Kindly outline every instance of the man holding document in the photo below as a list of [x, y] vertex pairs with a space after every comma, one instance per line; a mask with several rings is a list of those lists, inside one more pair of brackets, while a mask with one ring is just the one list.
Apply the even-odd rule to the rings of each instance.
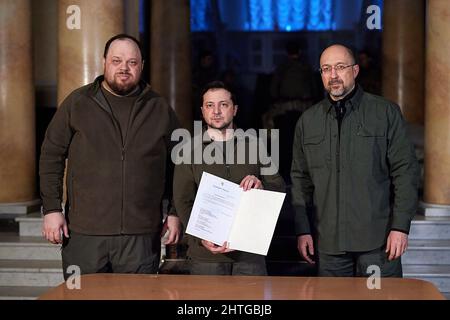
[[[204, 238], [217, 239], [227, 239], [226, 235], [220, 233], [230, 229], [232, 225], [238, 218], [240, 210], [248, 210], [253, 198], [244, 197], [241, 193], [253, 189], [263, 189], [284, 192], [284, 181], [278, 173], [267, 175], [261, 175], [263, 166], [260, 161], [250, 161], [255, 152], [249, 145], [251, 139], [245, 135], [241, 135], [234, 130], [233, 120], [237, 112], [237, 107], [233, 93], [221, 81], [215, 81], [206, 85], [202, 92], [203, 104], [201, 108], [202, 114], [207, 126], [203, 141], [200, 145], [194, 145], [191, 149], [193, 155], [197, 148], [201, 148], [203, 157], [200, 162], [182, 163], [175, 166], [174, 181], [174, 204], [183, 224], [187, 227], [191, 212], [198, 214], [194, 227], [206, 236], [201, 239], [187, 234], [189, 247], [187, 255], [190, 260], [190, 273], [198, 275], [267, 275], [264, 255], [231, 249], [226, 242], [217, 244]], [[211, 150], [212, 159], [205, 159], [206, 150]], [[195, 200], [198, 205], [197, 210], [193, 210]], [[242, 233], [238, 228], [234, 228], [235, 232]], [[196, 200], [197, 191], [201, 199]], [[259, 209], [255, 202], [253, 209]], [[239, 239], [239, 234], [233, 237]], [[242, 158], [242, 151], [246, 152]], [[200, 180], [204, 181], [200, 187]], [[255, 224], [261, 222], [256, 219]]]

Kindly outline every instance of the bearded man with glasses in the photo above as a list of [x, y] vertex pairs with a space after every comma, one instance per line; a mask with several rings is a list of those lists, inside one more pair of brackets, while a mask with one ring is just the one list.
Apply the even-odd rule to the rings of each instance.
[[[419, 168], [412, 143], [409, 138], [400, 109], [397, 105], [381, 97], [367, 93], [356, 83], [359, 67], [351, 50], [341, 45], [332, 45], [324, 50], [320, 59], [320, 70], [324, 87], [328, 94], [327, 98], [305, 111], [297, 123], [294, 140], [291, 173], [293, 206], [295, 210], [295, 226], [298, 242], [298, 249], [303, 258], [310, 263], [318, 263], [318, 276], [369, 276], [374, 266], [378, 266], [382, 277], [402, 277], [401, 256], [406, 251], [411, 220], [416, 212], [418, 196]], [[314, 240], [312, 234], [317, 234]]]

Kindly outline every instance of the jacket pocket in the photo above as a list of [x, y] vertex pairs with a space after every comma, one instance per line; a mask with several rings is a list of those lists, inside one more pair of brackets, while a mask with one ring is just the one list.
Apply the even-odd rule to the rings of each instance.
[[378, 179], [382, 178], [383, 174], [381, 174], [387, 170], [386, 160], [387, 146], [386, 136], [385, 132], [381, 126], [361, 126], [361, 124], [356, 132], [356, 136], [354, 140], [354, 154], [353, 158], [357, 166], [362, 167], [369, 171], [365, 173], [371, 173]]
[[358, 128], [357, 132], [357, 136], [366, 137], [384, 137], [385, 135], [385, 133], [382, 127], [372, 126], [365, 126], [359, 125]]
[[311, 136], [304, 136], [304, 150], [306, 158], [308, 163], [308, 168], [312, 169], [325, 167], [327, 163], [328, 155], [325, 138], [324, 134], [319, 135]]

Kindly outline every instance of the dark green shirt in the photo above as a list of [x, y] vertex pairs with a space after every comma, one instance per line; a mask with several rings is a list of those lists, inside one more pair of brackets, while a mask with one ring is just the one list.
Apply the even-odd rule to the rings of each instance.
[[419, 168], [413, 146], [409, 139], [403, 118], [399, 107], [381, 97], [366, 93], [358, 86], [353, 97], [345, 102], [346, 112], [342, 120], [340, 138], [339, 137], [335, 110], [327, 98], [307, 110], [298, 121], [295, 132], [291, 173], [292, 183], [292, 199], [295, 212], [296, 230], [297, 234], [312, 233], [306, 210], [311, 210], [317, 230], [319, 250], [325, 253], [336, 254], [351, 251], [367, 251], [380, 247], [385, 243], [388, 233], [391, 229], [402, 230], [408, 234], [411, 220], [416, 212], [418, 196]]
[[[236, 143], [230, 143], [240, 138], [236, 138], [226, 142], [216, 142], [204, 143], [200, 146], [202, 152], [207, 148], [209, 149], [214, 146], [218, 146], [219, 152], [224, 150], [225, 145], [225, 154], [219, 157], [225, 156], [234, 149], [234, 158], [229, 157], [232, 161], [225, 162], [221, 164], [216, 163], [212, 164], [200, 163], [202, 164], [180, 164], [175, 166], [173, 188], [173, 197], [176, 211], [185, 227], [187, 226], [200, 181], [203, 172], [207, 172], [233, 182], [239, 184], [246, 175], [255, 175], [263, 182], [264, 189], [274, 191], [285, 192], [285, 187], [283, 179], [278, 173], [271, 175], [261, 175], [261, 167], [264, 167], [259, 161], [252, 163], [247, 156], [244, 164], [237, 164], [237, 160]], [[236, 251], [224, 254], [213, 254], [201, 245], [201, 239], [188, 235], [188, 256], [193, 259], [200, 261], [217, 262], [223, 262], [252, 261], [256, 255], [251, 253]], [[195, 154], [195, 148], [191, 151]], [[247, 155], [249, 150], [247, 146]], [[233, 162], [233, 164], [228, 163]]]

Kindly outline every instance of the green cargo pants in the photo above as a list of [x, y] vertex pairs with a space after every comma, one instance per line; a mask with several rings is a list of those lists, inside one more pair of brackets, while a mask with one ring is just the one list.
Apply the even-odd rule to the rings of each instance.
[[101, 273], [141, 273], [146, 274], [153, 273], [157, 273], [159, 265], [161, 245], [159, 234], [126, 235], [96, 236], [92, 235], [87, 235], [71, 232], [70, 238], [64, 238], [62, 249], [63, 270], [65, 281], [71, 274], [68, 270], [69, 266], [74, 265], [80, 267], [80, 274]]
[[319, 251], [318, 268], [318, 276], [327, 277], [367, 277], [371, 275], [371, 271], [368, 271], [369, 266], [374, 266], [379, 267], [381, 277], [402, 277], [402, 272], [401, 257], [390, 261], [387, 258], [387, 254], [385, 251], [385, 246], [366, 252], [349, 252], [339, 255], [333, 255], [321, 253]]

